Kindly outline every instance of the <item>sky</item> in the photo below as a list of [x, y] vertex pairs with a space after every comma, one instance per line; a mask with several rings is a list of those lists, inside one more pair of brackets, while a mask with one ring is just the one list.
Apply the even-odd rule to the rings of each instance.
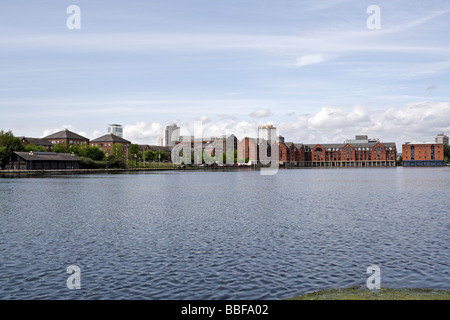
[[[226, 1], [208, 0], [108, 1], [90, 0], [0, 1], [0, 129], [13, 131], [16, 136], [41, 137], [66, 128], [92, 139], [106, 134], [108, 124], [122, 124], [125, 138], [138, 144], [155, 144], [167, 124], [177, 123], [183, 135], [188, 135], [201, 128], [204, 136], [235, 134], [239, 139], [257, 136], [257, 125], [273, 124], [286, 141], [300, 143], [325, 143], [340, 142], [361, 134], [387, 142], [396, 142], [398, 150], [405, 141], [433, 141], [438, 133], [450, 134], [450, 0], [400, 0], [396, 1], [360, 0], [230, 0]], [[74, 23], [72, 11], [66, 12], [71, 4], [79, 7], [79, 29], [67, 28]], [[379, 7], [379, 17], [369, 6]]]

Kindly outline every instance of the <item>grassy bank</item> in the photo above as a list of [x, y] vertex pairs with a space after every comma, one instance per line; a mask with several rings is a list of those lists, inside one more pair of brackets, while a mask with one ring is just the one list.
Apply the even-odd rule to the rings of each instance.
[[450, 291], [443, 290], [421, 289], [403, 289], [383, 288], [375, 292], [364, 288], [356, 287], [350, 287], [348, 288], [323, 290], [302, 295], [286, 300], [450, 300]]

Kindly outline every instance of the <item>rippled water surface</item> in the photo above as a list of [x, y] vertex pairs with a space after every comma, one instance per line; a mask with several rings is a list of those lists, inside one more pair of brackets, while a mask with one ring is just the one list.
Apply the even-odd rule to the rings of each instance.
[[[257, 171], [211, 172], [161, 172], [134, 174], [109, 174], [0, 179], [0, 299], [280, 299], [320, 289], [353, 285], [366, 286], [367, 266], [375, 264], [381, 268], [381, 287], [420, 287], [450, 289], [450, 241], [450, 167], [442, 168], [383, 168], [307, 169], [281, 170], [274, 176], [263, 176]], [[81, 290], [69, 290], [66, 285], [68, 265], [78, 265], [81, 270]]]

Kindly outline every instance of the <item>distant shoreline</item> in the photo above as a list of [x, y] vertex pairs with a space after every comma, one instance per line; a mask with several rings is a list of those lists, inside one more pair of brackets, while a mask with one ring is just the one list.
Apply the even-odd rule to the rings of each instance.
[[67, 175], [80, 174], [85, 174], [108, 173], [136, 173], [143, 172], [166, 171], [223, 171], [252, 170], [258, 170], [261, 168], [247, 167], [187, 167], [183, 168], [177, 167], [171, 168], [165, 167], [160, 168], [139, 168], [119, 169], [115, 168], [111, 169], [75, 169], [53, 170], [0, 170], [0, 177], [15, 175], [34, 175], [57, 174]]
[[[183, 168], [179, 167], [143, 168], [137, 168], [119, 169], [115, 168], [111, 169], [73, 169], [41, 170], [0, 170], [0, 178], [4, 177], [19, 176], [42, 175], [56, 174], [61, 175], [88, 174], [109, 173], [113, 174], [118, 173], [138, 173], [145, 172], [168, 171], [217, 171], [221, 172], [232, 171], [259, 171], [262, 167], [245, 166], [223, 167], [190, 167], [188, 166]], [[351, 169], [371, 168], [375, 169], [388, 168], [392, 169], [403, 166], [385, 167], [313, 167], [281, 166], [277, 169], [327, 169], [331, 170], [340, 169]], [[433, 167], [421, 167], [424, 168], [435, 168]]]
[[414, 288], [383, 288], [379, 290], [373, 291], [355, 286], [347, 288], [322, 290], [304, 294], [291, 298], [285, 300], [450, 300], [450, 291], [438, 289]]

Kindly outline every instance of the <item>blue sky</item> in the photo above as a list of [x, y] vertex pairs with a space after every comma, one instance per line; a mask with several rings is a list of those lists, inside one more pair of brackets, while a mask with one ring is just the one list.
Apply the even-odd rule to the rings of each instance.
[[[123, 124], [125, 138], [137, 143], [154, 143], [166, 124], [176, 122], [182, 129], [182, 134], [187, 134], [195, 121], [202, 121], [206, 135], [235, 133], [238, 137], [255, 136], [257, 125], [273, 123], [288, 141], [308, 143], [323, 142], [342, 142], [345, 138], [360, 134], [395, 142], [433, 140], [436, 134], [442, 132], [450, 136], [450, 1], [354, 1], [338, 0], [312, 1], [216, 1], [212, 0], [174, 1], [19, 1], [0, 2], [0, 128], [13, 131], [15, 135], [38, 137], [55, 132], [65, 127], [93, 139], [106, 133], [107, 123]], [[81, 11], [81, 30], [69, 30], [66, 26], [67, 6], [77, 4]], [[368, 30], [366, 22], [371, 15], [365, 11], [371, 5], [379, 5], [381, 21], [379, 30]]]

